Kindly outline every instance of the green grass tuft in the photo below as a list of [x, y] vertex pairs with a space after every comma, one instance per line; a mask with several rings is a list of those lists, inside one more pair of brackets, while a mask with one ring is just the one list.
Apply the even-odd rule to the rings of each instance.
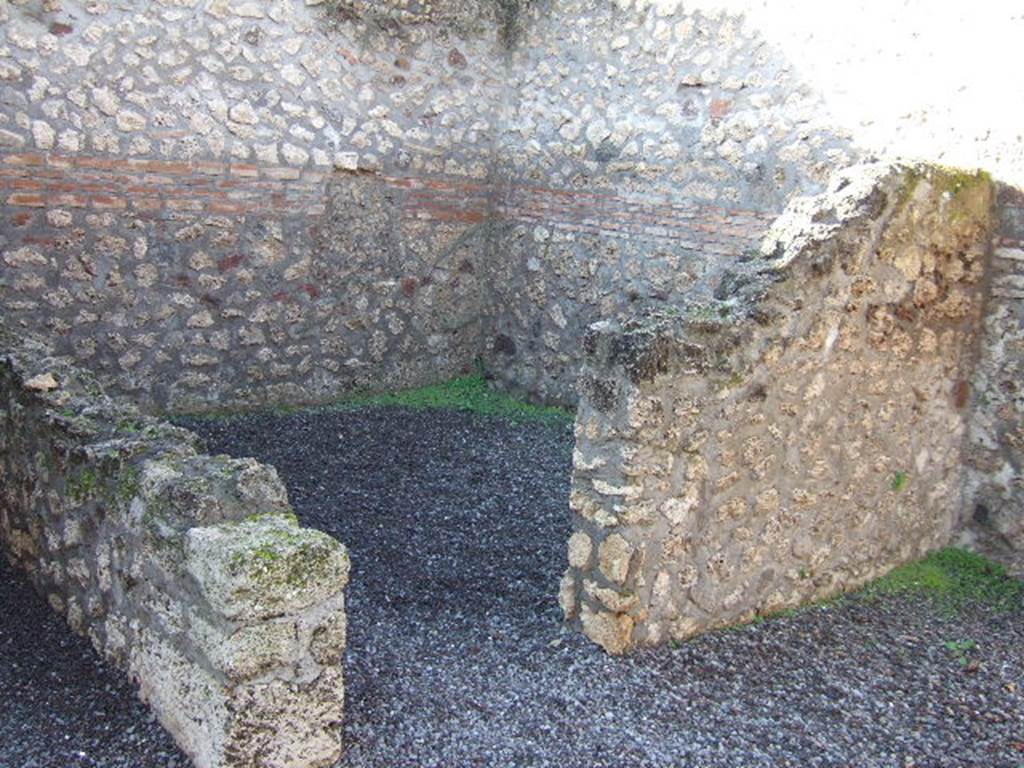
[[907, 473], [902, 471], [896, 471], [893, 476], [891, 487], [894, 492], [900, 492], [905, 488], [909, 480], [909, 477]]
[[467, 411], [484, 415], [501, 417], [518, 422], [539, 421], [563, 425], [571, 422], [575, 416], [572, 412], [560, 407], [536, 405], [524, 402], [504, 393], [493, 390], [488, 386], [483, 373], [477, 372], [439, 384], [401, 392], [359, 396], [339, 402], [334, 407], [345, 409], [372, 406], [394, 406], [418, 409], [446, 409]]
[[919, 561], [901, 566], [864, 588], [866, 596], [920, 595], [928, 598], [946, 610], [957, 611], [969, 606], [984, 606], [1000, 611], [1007, 611], [1020, 606], [1024, 593], [1024, 582], [1008, 575], [1004, 567], [972, 552], [956, 548], [946, 548], [933, 553]]
[[490, 388], [482, 371], [477, 371], [449, 381], [416, 389], [387, 393], [367, 393], [350, 395], [334, 402], [317, 405], [282, 405], [260, 408], [192, 413], [183, 412], [170, 415], [172, 422], [177, 416], [212, 421], [230, 421], [246, 413], [269, 413], [283, 415], [301, 412], [325, 412], [351, 410], [369, 407], [402, 407], [414, 409], [443, 409], [464, 411], [507, 419], [517, 423], [538, 422], [561, 427], [571, 424], [575, 416], [573, 411], [561, 407], [537, 405], [525, 402], [505, 393]]

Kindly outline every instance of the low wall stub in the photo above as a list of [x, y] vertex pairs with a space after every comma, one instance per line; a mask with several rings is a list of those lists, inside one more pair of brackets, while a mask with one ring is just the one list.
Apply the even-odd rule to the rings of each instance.
[[0, 545], [77, 632], [87, 635], [100, 654], [127, 671], [158, 718], [199, 768], [238, 766], [328, 766], [340, 757], [344, 687], [341, 663], [345, 645], [344, 590], [350, 569], [346, 549], [328, 535], [299, 526], [275, 469], [252, 460], [201, 455], [191, 433], [140, 414], [134, 407], [109, 398], [90, 376], [55, 356], [47, 345], [0, 333]]

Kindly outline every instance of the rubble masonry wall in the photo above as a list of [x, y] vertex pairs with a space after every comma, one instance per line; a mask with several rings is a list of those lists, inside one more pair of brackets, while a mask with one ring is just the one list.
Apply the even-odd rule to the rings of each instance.
[[108, 398], [94, 379], [38, 341], [18, 339], [4, 329], [0, 342], [0, 545], [77, 633], [86, 635], [105, 658], [126, 671], [162, 723], [199, 768], [239, 766], [329, 766], [340, 756], [344, 689], [342, 664], [346, 626], [344, 592], [350, 564], [344, 547], [325, 534], [299, 527], [276, 471], [253, 460], [201, 455], [191, 433], [142, 415], [132, 407]]
[[571, 501], [576, 529], [570, 540], [561, 601], [568, 617], [611, 653], [691, 635], [850, 590], [898, 565], [948, 543], [963, 520], [965, 472], [962, 458], [970, 409], [970, 379], [980, 336], [990, 242], [994, 231], [995, 186], [985, 176], [875, 165], [840, 174], [826, 195], [796, 201], [774, 227], [762, 252], [736, 267], [716, 299], [620, 322], [597, 322], [583, 341], [587, 359], [582, 378]]

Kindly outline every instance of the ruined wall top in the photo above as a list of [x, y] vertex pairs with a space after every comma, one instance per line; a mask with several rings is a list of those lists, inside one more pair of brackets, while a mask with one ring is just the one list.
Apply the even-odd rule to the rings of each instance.
[[[794, 199], [765, 235], [758, 253], [750, 253], [728, 268], [712, 294], [669, 306], [654, 304], [619, 322], [601, 321], [588, 328], [582, 350], [597, 367], [616, 367], [635, 385], [665, 375], [711, 375], [753, 362], [764, 352], [763, 346], [741, 349], [753, 339], [764, 337], [764, 328], [772, 324], [785, 325], [788, 315], [803, 307], [789, 294], [772, 289], [778, 283], [819, 279], [839, 267], [849, 271], [863, 249], [877, 248], [882, 259], [892, 263], [892, 270], [918, 282], [898, 295], [887, 295], [893, 306], [902, 302], [901, 320], [926, 312], [937, 318], [961, 318], [967, 311], [957, 290], [938, 291], [939, 271], [948, 267], [921, 253], [930, 250], [955, 264], [956, 279], [972, 285], [980, 283], [983, 261], [994, 224], [996, 187], [986, 173], [971, 174], [932, 166], [879, 162], [856, 165], [835, 174], [824, 193]], [[904, 257], [893, 252], [906, 247], [912, 254]], [[965, 258], [971, 269], [962, 268], [958, 259]]]
[[995, 224], [995, 186], [989, 178], [925, 167], [876, 167], [837, 179], [826, 192], [799, 208], [771, 237], [763, 254], [750, 256], [705, 304], [662, 309], [625, 322], [597, 323], [586, 337], [571, 500], [576, 531], [570, 540], [561, 600], [567, 616], [610, 652], [687, 637], [699, 631], [768, 614], [859, 586], [890, 568], [946, 543], [963, 520], [963, 445], [968, 422], [971, 370], [980, 333], [990, 243]]

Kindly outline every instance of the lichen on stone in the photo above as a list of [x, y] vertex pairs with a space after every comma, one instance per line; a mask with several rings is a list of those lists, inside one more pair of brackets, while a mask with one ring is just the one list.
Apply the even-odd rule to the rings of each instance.
[[186, 537], [186, 566], [211, 604], [220, 614], [233, 619], [267, 618], [287, 612], [300, 610], [343, 590], [347, 582], [349, 566], [346, 550], [328, 535], [299, 527], [285, 516], [265, 515], [254, 519], [189, 530]]

